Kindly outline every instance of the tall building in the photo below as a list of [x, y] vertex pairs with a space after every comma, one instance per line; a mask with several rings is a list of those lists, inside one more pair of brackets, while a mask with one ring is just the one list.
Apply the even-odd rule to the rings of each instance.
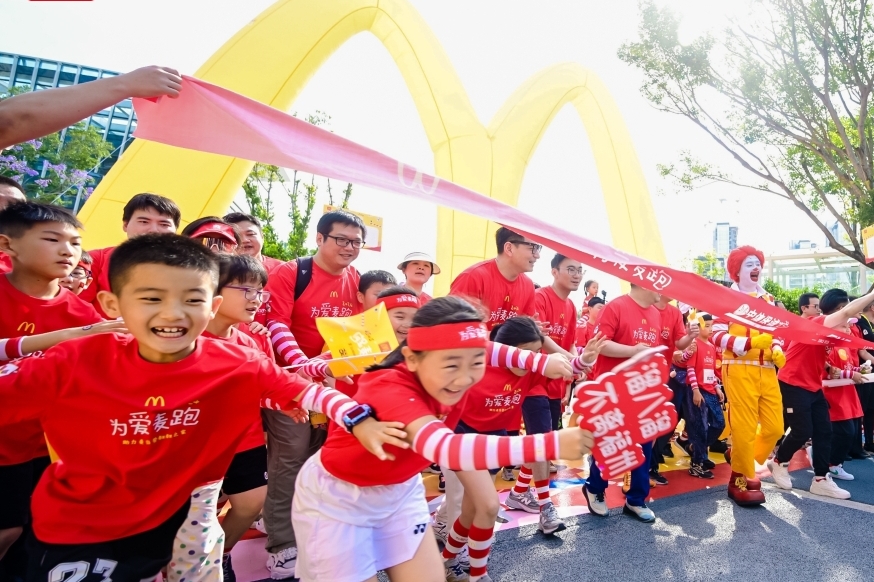
[[[0, 93], [4, 93], [13, 87], [25, 87], [34, 91], [50, 88], [68, 86], [93, 81], [98, 79], [117, 76], [117, 72], [109, 71], [98, 68], [46, 59], [8, 53], [0, 52]], [[86, 123], [96, 128], [102, 133], [104, 140], [112, 144], [113, 151], [91, 175], [95, 180], [94, 185], [99, 182], [130, 144], [132, 139], [131, 135], [136, 127], [136, 117], [130, 100], [126, 100], [102, 111], [86, 119]]]
[[737, 247], [737, 239], [738, 227], [735, 227], [726, 222], [721, 222], [716, 224], [713, 234], [713, 246], [714, 254], [718, 257], [723, 258], [727, 257], [729, 253]]

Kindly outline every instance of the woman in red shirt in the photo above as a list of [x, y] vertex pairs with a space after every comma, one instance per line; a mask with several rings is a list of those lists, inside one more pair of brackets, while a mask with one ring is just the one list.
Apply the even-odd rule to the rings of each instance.
[[346, 581], [375, 581], [378, 570], [385, 569], [392, 581], [436, 581], [468, 579], [455, 560], [442, 564], [434, 535], [428, 524], [430, 517], [420, 473], [432, 461], [455, 470], [477, 470], [560, 458], [577, 459], [591, 449], [592, 433], [573, 428], [548, 434], [513, 437], [455, 434], [441, 421], [485, 373], [487, 333], [478, 310], [457, 296], [434, 299], [416, 313], [406, 341], [382, 362], [360, 378], [358, 394], [366, 396], [371, 406], [360, 405], [345, 416], [347, 428], [371, 416], [396, 419], [404, 424], [410, 449], [390, 448], [391, 462], [373, 462], [363, 456], [367, 452], [333, 426], [324, 447], [306, 462], [297, 480], [292, 516], [300, 553], [295, 574], [303, 582], [319, 580]]
[[[829, 349], [828, 362], [833, 372], [832, 377], [849, 380], [853, 382], [838, 386], [823, 387], [823, 392], [829, 406], [829, 415], [832, 427], [832, 443], [829, 461], [829, 472], [833, 479], [853, 480], [854, 476], [843, 469], [843, 462], [849, 454], [856, 432], [856, 420], [863, 415], [861, 404], [855, 385], [862, 384], [864, 380], [860, 372], [858, 351], [854, 349], [834, 346]], [[860, 337], [852, 321], [847, 324], [834, 328], [839, 331]]]

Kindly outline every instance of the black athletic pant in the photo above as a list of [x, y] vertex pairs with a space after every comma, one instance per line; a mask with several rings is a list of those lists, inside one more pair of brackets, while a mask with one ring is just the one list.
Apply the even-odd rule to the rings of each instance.
[[797, 451], [803, 447], [809, 439], [813, 439], [813, 464], [815, 476], [824, 476], [828, 473], [832, 442], [832, 424], [829, 417], [829, 407], [821, 388], [814, 392], [780, 381], [784, 420], [784, 427], [791, 429], [778, 448], [776, 458], [778, 463], [787, 463]]
[[[852, 446], [856, 431], [856, 419], [848, 419], [850, 420], [832, 421], [832, 439], [830, 457], [830, 465], [835, 466], [842, 464], [848, 455]], [[814, 440], [814, 456], [815, 454], [816, 444]]]
[[870, 451], [874, 450], [874, 383], [864, 383], [856, 386], [864, 416], [861, 420], [861, 426], [857, 433], [860, 441], [864, 437], [864, 444], [866, 449]]
[[[678, 421], [684, 418], [684, 409], [687, 393], [691, 388], [685, 384], [686, 374], [686, 370], [681, 368], [672, 367], [677, 372], [677, 376], [673, 378], [669, 378], [668, 385], [672, 392], [672, 401], [677, 412]], [[658, 470], [659, 464], [665, 462], [663, 452], [673, 436], [674, 430], [657, 438], [654, 443], [650, 466], [651, 469]]]

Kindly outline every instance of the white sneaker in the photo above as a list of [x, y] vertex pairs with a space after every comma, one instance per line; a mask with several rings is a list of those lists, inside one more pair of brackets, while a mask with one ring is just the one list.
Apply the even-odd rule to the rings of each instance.
[[793, 488], [792, 482], [788, 470], [788, 463], [783, 464], [779, 463], [772, 459], [767, 460], [767, 466], [777, 486], [783, 489], [789, 490]]
[[501, 479], [505, 481], [511, 482], [515, 482], [516, 478], [513, 472], [513, 467], [503, 467], [501, 473]]
[[266, 535], [267, 533], [263, 518], [259, 518], [258, 520], [254, 522], [250, 527], [250, 529], [255, 529], [260, 532]]
[[850, 474], [844, 470], [842, 464], [837, 465], [829, 467], [829, 473], [833, 479], [837, 479], [850, 481], [854, 480], [854, 475]]
[[449, 534], [449, 529], [446, 523], [441, 522], [436, 520], [431, 523], [435, 536], [439, 542], [445, 545]]
[[281, 550], [276, 553], [268, 553], [268, 557], [266, 566], [270, 574], [271, 579], [276, 580], [288, 579], [294, 577], [296, 561], [298, 553], [296, 546]]
[[449, 560], [444, 560], [445, 578], [447, 582], [467, 582], [469, 579], [469, 575], [464, 571], [459, 563], [457, 557]]
[[566, 529], [566, 525], [560, 517], [554, 505], [550, 502], [541, 507], [540, 516], [538, 527], [538, 530], [547, 535], [549, 535]]
[[849, 499], [851, 496], [850, 492], [842, 489], [833, 482], [831, 474], [827, 474], [824, 478], [815, 477], [810, 488], [810, 493], [818, 495], [831, 497], [839, 499]]
[[813, 467], [813, 460], [812, 445], [810, 445], [805, 448], [805, 450], [809, 460], [810, 466]]
[[465, 544], [456, 556], [457, 562], [465, 572], [469, 572], [470, 568], [470, 564], [469, 549], [467, 544]]

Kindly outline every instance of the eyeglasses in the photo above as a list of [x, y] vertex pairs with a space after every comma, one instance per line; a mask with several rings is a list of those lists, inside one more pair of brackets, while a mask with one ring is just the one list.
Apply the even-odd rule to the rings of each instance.
[[250, 301], [254, 301], [257, 300], [263, 303], [268, 301], [272, 293], [255, 288], [238, 286], [226, 285], [225, 288], [237, 289], [245, 291], [245, 298]]
[[566, 271], [569, 275], [573, 276], [574, 275], [581, 275], [585, 272], [583, 268], [577, 268], [572, 266], [568, 266], [567, 268], [566, 266]]
[[92, 278], [92, 272], [88, 270], [82, 269], [81, 267], [73, 270], [68, 276], [68, 278], [81, 280], [84, 279]]
[[512, 241], [511, 240], [512, 244], [529, 246], [533, 254], [539, 253], [543, 249], [543, 245], [525, 241]]
[[354, 249], [361, 249], [365, 244], [364, 240], [356, 239], [354, 240], [343, 237], [339, 237], [330, 235], [324, 235], [328, 238], [334, 239], [337, 245], [342, 248], [346, 248], [351, 244]]

